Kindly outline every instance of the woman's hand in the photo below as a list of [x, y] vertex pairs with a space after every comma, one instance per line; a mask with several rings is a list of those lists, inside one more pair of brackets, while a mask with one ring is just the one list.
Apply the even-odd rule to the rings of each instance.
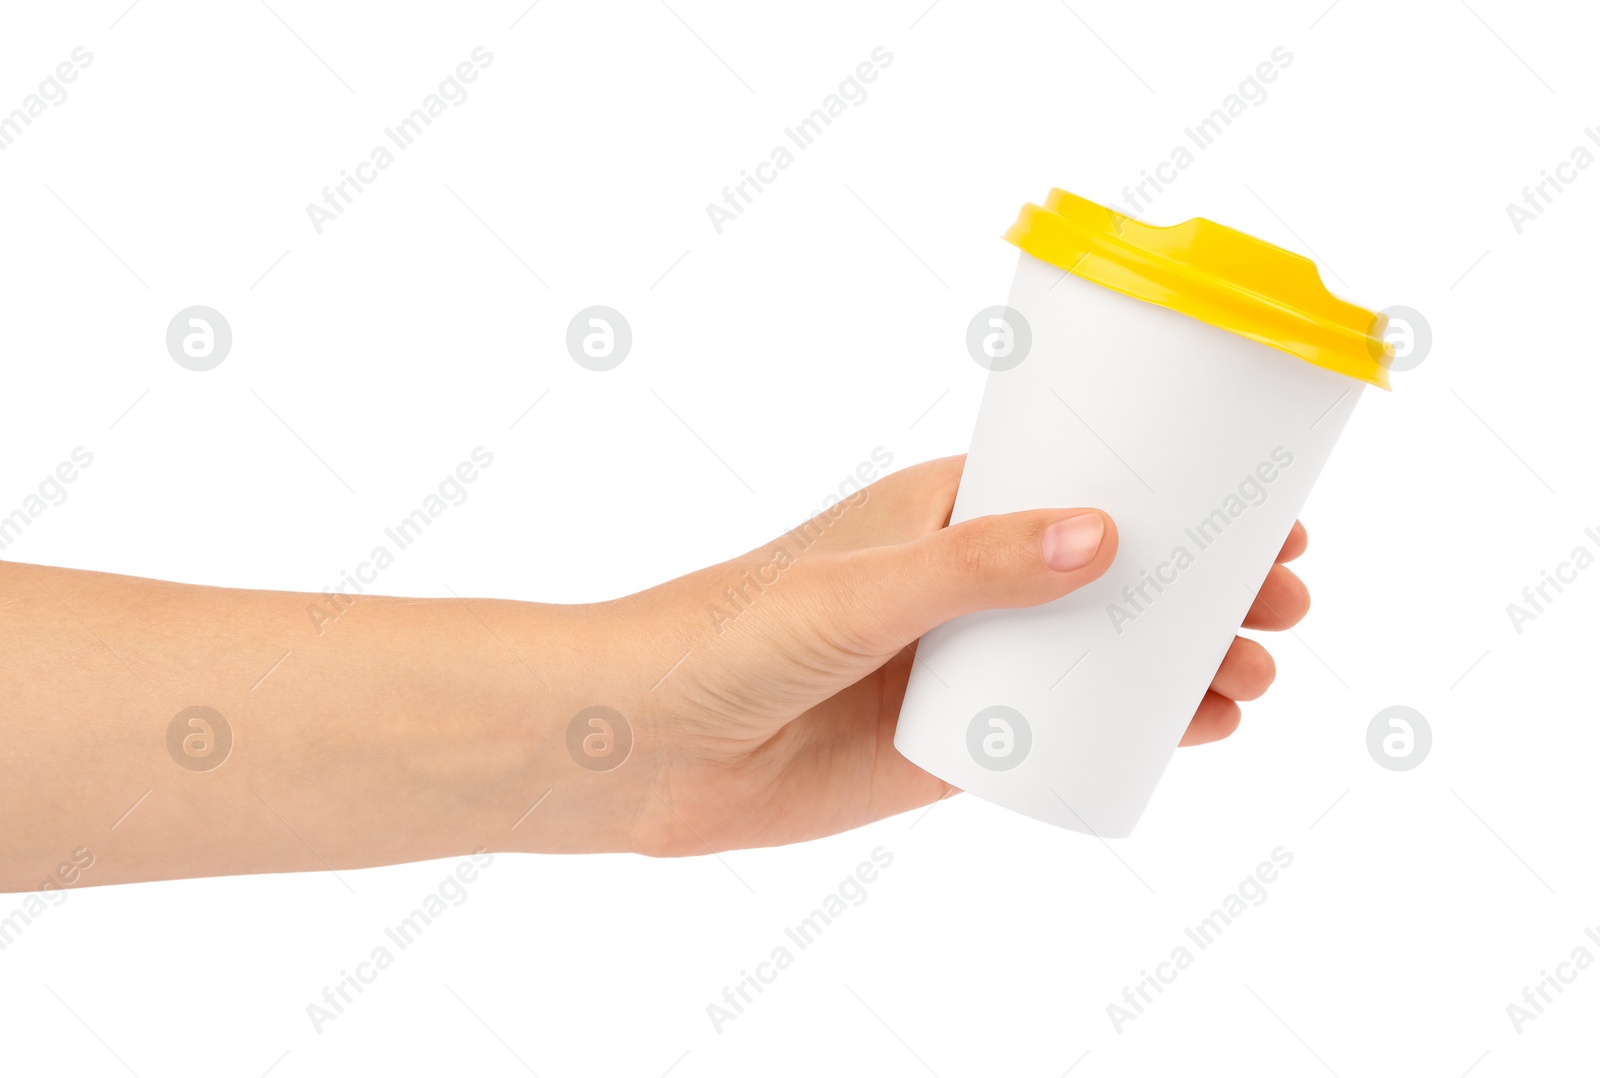
[[[933, 802], [956, 791], [897, 754], [892, 738], [919, 636], [949, 619], [983, 609], [1032, 606], [1061, 597], [1099, 577], [1113, 561], [1118, 540], [1112, 520], [1093, 509], [1048, 509], [977, 519], [947, 527], [965, 458], [952, 457], [921, 464], [884, 478], [804, 526], [753, 552], [618, 601], [611, 612], [640, 669], [665, 672], [654, 685], [641, 684], [623, 711], [638, 738], [629, 778], [644, 783], [632, 845], [641, 852], [670, 856], [788, 843], [831, 834]], [[1274, 679], [1274, 664], [1262, 645], [1240, 636], [1231, 645], [1181, 743], [1200, 744], [1228, 737], [1240, 722], [1239, 702], [1258, 698]], [[1297, 522], [1244, 623], [1250, 629], [1281, 629], [1296, 624], [1310, 606], [1306, 587], [1284, 564], [1305, 551], [1306, 531]]]
[[[0, 561], [0, 819], [0, 891], [240, 873], [355, 868], [490, 851], [694, 853], [808, 840], [927, 804], [953, 791], [897, 754], [892, 737], [919, 636], [969, 611], [1043, 604], [1096, 579], [1111, 563], [1117, 544], [1114, 522], [1093, 509], [1044, 509], [947, 525], [964, 461], [949, 457], [894, 473], [763, 549], [614, 602], [569, 606], [480, 599], [337, 596], [338, 618], [309, 616], [335, 600], [327, 595], [208, 587]], [[1238, 702], [1261, 695], [1274, 673], [1262, 647], [1241, 638], [1226, 655], [1183, 740], [1187, 745], [1226, 737], [1239, 722]], [[1295, 623], [1309, 606], [1304, 586], [1282, 564], [1273, 568], [1245, 625], [1269, 630]], [[1279, 561], [1302, 552], [1306, 533], [1296, 524]]]

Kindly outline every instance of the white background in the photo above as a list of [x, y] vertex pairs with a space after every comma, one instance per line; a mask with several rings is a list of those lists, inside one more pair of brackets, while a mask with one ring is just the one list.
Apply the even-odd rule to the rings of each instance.
[[[1600, 168], [1590, 168], [1519, 234], [1505, 211], [1597, 125], [1593, 16], [1576, 4], [1107, 2], [718, 4], [708, 0], [385, 4], [115, 2], [6, 5], [0, 37], [0, 111], [14, 108], [79, 44], [94, 55], [69, 92], [0, 153], [1, 512], [9, 512], [80, 444], [95, 461], [4, 557], [201, 582], [322, 590], [480, 444], [496, 456], [469, 496], [383, 575], [383, 591], [577, 601], [624, 594], [754, 546], [803, 518], [879, 445], [901, 466], [965, 449], [984, 375], [963, 348], [967, 320], [1005, 297], [1016, 252], [998, 238], [1020, 205], [1055, 185], [1110, 202], [1282, 45], [1294, 61], [1142, 217], [1163, 224], [1202, 214], [1316, 256], [1332, 288], [1374, 308], [1403, 303], [1426, 314], [1435, 340], [1426, 361], [1362, 403], [1307, 509], [1312, 616], [1273, 643], [1279, 682], [1228, 743], [1179, 754], [1134, 838], [1109, 846], [963, 798], [807, 846], [671, 862], [506, 855], [340, 1019], [315, 1032], [305, 1008], [440, 882], [452, 863], [321, 873], [74, 890], [0, 954], [6, 1069], [152, 1075], [393, 1073], [723, 1075], [808, 1073], [1514, 1075], [1592, 1068], [1600, 969], [1590, 969], [1519, 1033], [1505, 1009], [1600, 926], [1592, 670], [1600, 569], [1588, 571], [1518, 634], [1505, 608], [1600, 525], [1593, 473], [1593, 260]], [[305, 211], [479, 44], [495, 59], [454, 107], [319, 236]], [[704, 211], [881, 44], [894, 58], [869, 91], [719, 236]], [[717, 1032], [705, 1010], [879, 845], [894, 863], [743, 1015]], [[1294, 864], [1135, 1021], [1116, 1029], [1106, 1009], [1280, 845]], [[567, 357], [565, 325], [592, 303], [624, 312], [635, 346], [620, 368], [597, 375]], [[1367, 755], [1367, 723], [1394, 703], [1418, 708], [1433, 727], [1432, 754], [1414, 771], [1389, 772]], [[167, 321], [195, 303], [224, 313], [235, 344], [215, 371], [182, 370], [165, 352]]]

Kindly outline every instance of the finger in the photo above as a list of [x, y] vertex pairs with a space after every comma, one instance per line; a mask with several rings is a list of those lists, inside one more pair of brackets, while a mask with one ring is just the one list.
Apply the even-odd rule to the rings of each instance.
[[1095, 509], [1048, 509], [982, 517], [965, 521], [908, 543], [871, 548], [812, 562], [808, 576], [819, 600], [838, 607], [842, 595], [850, 630], [890, 653], [954, 617], [983, 610], [1034, 606], [1062, 597], [1102, 575], [1115, 557], [1118, 533], [1110, 517]]
[[1297, 520], [1294, 524], [1276, 560], [1279, 563], [1286, 563], [1300, 557], [1306, 550], [1308, 543], [1308, 534], [1303, 524]]
[[1230, 646], [1210, 686], [1212, 692], [1235, 701], [1247, 701], [1257, 699], [1268, 690], [1275, 676], [1275, 664], [1266, 648], [1252, 639], [1236, 637]]
[[1289, 569], [1281, 565], [1273, 565], [1243, 622], [1245, 628], [1277, 631], [1290, 628], [1303, 619], [1310, 607], [1310, 594], [1304, 583]]
[[1238, 727], [1242, 714], [1240, 707], [1235, 701], [1208, 691], [1205, 695], [1181, 741], [1180, 746], [1198, 745], [1220, 740], [1232, 734]]

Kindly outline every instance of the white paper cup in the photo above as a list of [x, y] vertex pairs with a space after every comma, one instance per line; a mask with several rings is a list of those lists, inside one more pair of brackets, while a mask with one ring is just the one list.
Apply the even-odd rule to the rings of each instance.
[[[1125, 284], [1110, 265], [1062, 267], [1023, 253], [1009, 302], [1012, 346], [1030, 337], [1019, 363], [1015, 353], [992, 365], [951, 521], [1046, 507], [1099, 507], [1116, 520], [1121, 544], [1114, 564], [1099, 581], [1044, 607], [986, 612], [957, 619], [922, 637], [899, 719], [895, 747], [912, 762], [967, 792], [1051, 824], [1110, 838], [1131, 833], [1368, 380], [1382, 385], [1382, 319], [1365, 336], [1373, 364], [1364, 380], [1092, 280], [1085, 272]], [[1298, 257], [1203, 221], [1206, 226], [1266, 249], [1268, 259]]]

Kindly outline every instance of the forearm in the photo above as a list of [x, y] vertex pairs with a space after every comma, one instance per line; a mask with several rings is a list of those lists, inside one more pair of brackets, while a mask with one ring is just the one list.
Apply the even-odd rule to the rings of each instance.
[[[631, 849], [637, 816], [651, 795], [641, 759], [609, 772], [586, 769], [568, 751], [567, 726], [576, 713], [638, 691], [619, 666], [611, 613], [604, 607], [561, 607], [491, 600], [360, 598], [318, 629], [306, 610], [324, 596], [202, 587], [71, 570], [6, 564], [0, 566], [0, 767], [0, 820], [0, 890], [34, 890], [81, 846], [95, 857], [82, 884], [218, 874], [353, 868], [488, 850], [586, 851]], [[214, 709], [222, 721], [194, 721], [177, 717], [194, 707]]]

